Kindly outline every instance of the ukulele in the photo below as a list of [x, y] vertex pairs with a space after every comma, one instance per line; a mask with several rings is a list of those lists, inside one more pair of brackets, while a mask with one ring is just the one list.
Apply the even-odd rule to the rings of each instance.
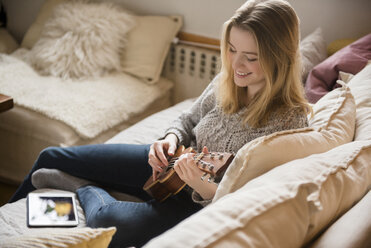
[[177, 150], [174, 156], [169, 159], [169, 165], [158, 175], [156, 180], [154, 181], [152, 176], [148, 179], [146, 183], [144, 184], [143, 189], [156, 200], [161, 202], [165, 200], [170, 196], [178, 193], [185, 187], [186, 183], [182, 181], [175, 171], [173, 167], [176, 161], [179, 159], [180, 155], [187, 153], [194, 153], [194, 158], [199, 169], [206, 173], [201, 177], [201, 180], [204, 180], [205, 176], [209, 175], [208, 181], [212, 183], [214, 179], [225, 171], [233, 159], [234, 155], [230, 153], [226, 153], [212, 152], [206, 154], [204, 153], [197, 153], [191, 148], [184, 149], [186, 148], [184, 146], [180, 146]]

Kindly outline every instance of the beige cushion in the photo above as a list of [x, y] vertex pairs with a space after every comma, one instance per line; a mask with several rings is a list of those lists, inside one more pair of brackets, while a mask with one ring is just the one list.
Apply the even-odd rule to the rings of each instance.
[[311, 69], [316, 65], [323, 61], [327, 56], [326, 45], [321, 28], [317, 28], [300, 42], [300, 50], [302, 58], [302, 80], [304, 84], [308, 75]]
[[370, 214], [371, 204], [371, 189], [360, 201], [342, 216], [334, 223], [317, 239], [308, 247], [313, 248], [318, 248], [339, 247], [346, 248], [367, 247], [371, 247], [371, 241], [370, 237], [371, 229], [371, 218]]
[[56, 248], [106, 248], [111, 241], [112, 237], [116, 231], [116, 227], [104, 228], [100, 228], [92, 229], [94, 228], [83, 227], [85, 228], [65, 229], [57, 229], [53, 231], [45, 232], [44, 230], [40, 229], [39, 233], [35, 233], [27, 235], [23, 235], [19, 237], [7, 239], [0, 241], [1, 247], [15, 248], [38, 247], [47, 248], [45, 247]]
[[198, 247], [265, 247], [283, 248], [288, 247], [301, 247], [309, 241], [329, 224], [345, 212], [364, 196], [371, 185], [371, 168], [368, 163], [371, 159], [371, 141], [359, 141], [345, 144], [324, 153], [314, 155], [286, 163], [251, 181], [235, 192], [225, 196], [179, 224], [174, 228], [149, 242], [145, 247], [175, 247]]
[[19, 47], [18, 43], [16, 41], [8, 31], [4, 28], [0, 28], [0, 53], [5, 53], [9, 54], [11, 53]]
[[248, 143], [239, 150], [235, 158], [230, 165], [223, 178], [214, 197], [214, 201], [227, 194], [236, 190], [242, 186], [247, 182], [277, 166], [292, 160], [305, 157], [314, 153], [320, 153], [325, 152], [337, 146], [351, 141], [354, 135], [355, 117], [355, 104], [354, 99], [348, 87], [343, 82], [343, 87], [334, 90], [325, 96], [313, 106], [314, 116], [309, 121], [309, 128], [290, 130], [278, 132], [258, 138]]
[[344, 83], [348, 83], [353, 77], [354, 75], [353, 74], [341, 71], [339, 71], [339, 80], [343, 81]]
[[44, 4], [42, 5], [40, 10], [35, 20], [25, 34], [21, 44], [21, 47], [31, 49], [38, 40], [39, 39], [43, 29], [44, 25], [48, 19], [52, 16], [53, 11], [56, 6], [64, 2], [69, 1], [67, 0], [45, 0]]
[[163, 65], [171, 43], [182, 26], [182, 18], [179, 16], [135, 16], [136, 26], [129, 32], [127, 46], [121, 61], [123, 71], [144, 79], [149, 83], [156, 83], [159, 78], [162, 71]]
[[356, 128], [354, 140], [371, 140], [371, 64], [369, 63], [365, 68], [355, 75], [351, 79], [348, 83], [349, 88], [350, 87], [351, 91], [355, 98], [357, 112], [356, 110]]

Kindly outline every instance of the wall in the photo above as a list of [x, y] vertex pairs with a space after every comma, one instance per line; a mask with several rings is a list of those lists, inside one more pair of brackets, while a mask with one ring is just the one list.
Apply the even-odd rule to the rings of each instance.
[[[288, 0], [296, 11], [301, 21], [302, 38], [306, 36], [319, 26], [323, 28], [326, 41], [329, 42], [337, 39], [359, 37], [371, 32], [371, 0]], [[219, 38], [222, 24], [233, 14], [235, 10], [245, 2], [244, 0], [151, 0], [116, 0], [133, 10], [143, 14], [155, 13], [160, 14], [174, 13], [181, 14], [185, 17], [185, 21], [183, 31], [214, 38]]]
[[317, 27], [320, 26], [324, 31], [325, 41], [330, 42], [336, 39], [347, 38], [357, 38], [371, 32], [371, 0], [289, 0], [289, 1], [296, 11], [301, 21], [301, 27], [302, 37], [304, 37], [311, 32]]
[[[329, 42], [335, 39], [359, 37], [367, 33], [371, 32], [371, 0], [288, 0], [296, 10], [301, 20], [302, 38], [313, 31], [316, 27], [321, 26], [324, 31], [326, 41]], [[128, 8], [140, 14], [180, 14], [184, 16], [184, 24], [183, 31], [213, 38], [219, 38], [222, 24], [228, 19], [241, 4], [245, 2], [244, 0], [99, 0], [102, 1], [113, 1], [122, 3]], [[36, 16], [38, 10], [44, 0], [3, 0], [8, 12], [10, 29], [19, 42], [23, 35]]]

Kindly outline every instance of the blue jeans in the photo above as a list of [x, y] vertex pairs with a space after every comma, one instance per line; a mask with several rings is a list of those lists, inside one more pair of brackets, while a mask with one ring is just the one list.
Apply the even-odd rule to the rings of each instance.
[[117, 230], [109, 247], [142, 246], [152, 238], [171, 228], [182, 220], [201, 209], [201, 205], [194, 203], [189, 195], [183, 191], [161, 203], [154, 200], [142, 189], [143, 185], [152, 174], [152, 170], [148, 162], [149, 145], [109, 144], [99, 144], [64, 148], [54, 147], [48, 148], [42, 151], [30, 172], [11, 199], [10, 203], [25, 197], [36, 188], [32, 187], [31, 178], [32, 173], [41, 168], [49, 168], [58, 169], [71, 175], [89, 180], [103, 186], [133, 195], [144, 200], [144, 202], [134, 202], [118, 201], [101, 188], [93, 186], [80, 187], [76, 192], [86, 216], [87, 225], [91, 227], [106, 227], [115, 226]]

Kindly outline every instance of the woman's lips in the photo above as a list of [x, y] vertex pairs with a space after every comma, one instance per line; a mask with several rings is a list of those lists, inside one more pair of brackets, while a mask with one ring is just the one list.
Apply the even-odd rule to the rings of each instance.
[[252, 72], [244, 73], [235, 71], [235, 76], [239, 78], [244, 78], [250, 75], [251, 73]]

